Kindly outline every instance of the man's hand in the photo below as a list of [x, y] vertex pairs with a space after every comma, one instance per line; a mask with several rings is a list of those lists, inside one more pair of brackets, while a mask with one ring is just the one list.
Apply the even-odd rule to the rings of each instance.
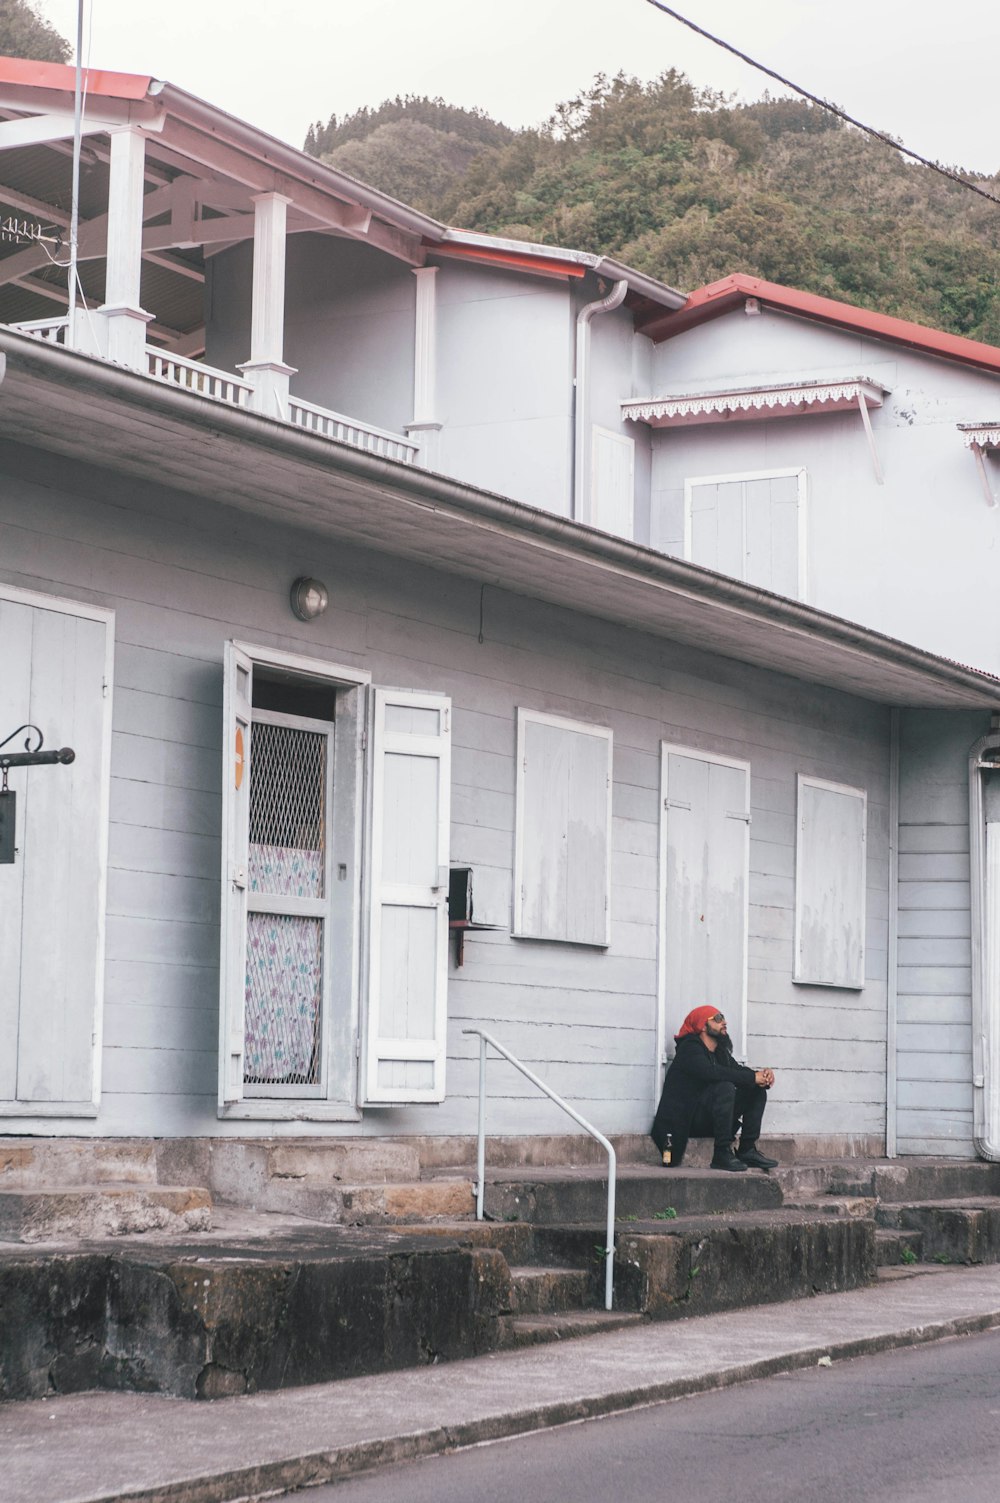
[[760, 1069], [755, 1071], [755, 1085], [770, 1088], [774, 1083], [775, 1078], [774, 1071], [770, 1069]]

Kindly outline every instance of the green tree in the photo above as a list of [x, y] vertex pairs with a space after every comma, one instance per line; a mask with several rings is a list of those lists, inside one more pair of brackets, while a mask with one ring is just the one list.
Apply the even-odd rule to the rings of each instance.
[[0, 55], [49, 62], [67, 63], [71, 55], [71, 47], [55, 28], [39, 16], [28, 0], [0, 0]]

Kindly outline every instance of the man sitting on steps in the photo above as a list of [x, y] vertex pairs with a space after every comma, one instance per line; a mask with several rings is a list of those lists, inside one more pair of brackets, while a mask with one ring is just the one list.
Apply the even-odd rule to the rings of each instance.
[[[676, 1052], [668, 1070], [651, 1133], [665, 1164], [675, 1168], [681, 1163], [689, 1138], [710, 1136], [715, 1140], [711, 1168], [739, 1172], [750, 1168], [771, 1169], [778, 1163], [760, 1152], [757, 1145], [769, 1088], [776, 1077], [771, 1069], [756, 1070], [734, 1063], [725, 1017], [713, 1006], [701, 1006], [690, 1011], [675, 1038]], [[739, 1130], [739, 1151], [732, 1149]]]

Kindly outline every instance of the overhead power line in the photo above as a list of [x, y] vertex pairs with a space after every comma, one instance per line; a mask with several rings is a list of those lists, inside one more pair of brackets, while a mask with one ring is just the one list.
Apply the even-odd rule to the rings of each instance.
[[908, 148], [884, 133], [859, 121], [837, 106], [797, 84], [747, 54], [722, 38], [703, 28], [660, 0], [648, 0], [654, 7], [784, 86], [866, 134], [937, 173], [995, 204], [1000, 204], [1000, 198], [958, 174]]

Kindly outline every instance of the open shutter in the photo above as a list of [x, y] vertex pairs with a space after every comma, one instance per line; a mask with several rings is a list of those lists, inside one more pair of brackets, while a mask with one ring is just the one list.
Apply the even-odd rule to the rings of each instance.
[[[72, 765], [9, 769], [9, 789], [16, 794], [16, 859], [0, 866], [0, 1115], [92, 1115], [99, 1096], [99, 1053], [104, 971], [104, 925], [110, 744], [111, 614], [25, 592], [2, 590], [0, 600], [0, 738], [28, 721], [41, 729], [47, 751], [70, 745], [77, 755]], [[6, 746], [7, 753], [24, 751], [24, 730]]]
[[450, 700], [440, 695], [378, 689], [373, 696], [368, 902], [368, 992], [363, 1093], [367, 1105], [444, 1100], [447, 1008], [447, 970], [450, 797]]
[[220, 971], [219, 1105], [241, 1101], [244, 1087], [244, 1035], [250, 772], [251, 736], [252, 660], [231, 641], [225, 647], [223, 711], [224, 721], [223, 743], [222, 878]]

